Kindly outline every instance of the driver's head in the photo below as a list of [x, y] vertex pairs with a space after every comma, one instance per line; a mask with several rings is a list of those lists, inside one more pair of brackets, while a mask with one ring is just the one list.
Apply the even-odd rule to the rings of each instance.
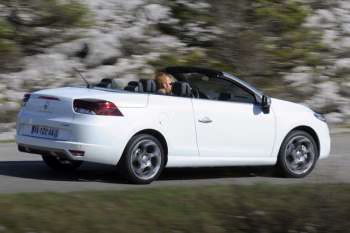
[[155, 78], [155, 83], [156, 81], [158, 91], [162, 92], [164, 94], [170, 94], [172, 90], [172, 85], [171, 87], [172, 80], [169, 74], [162, 72], [157, 72]]

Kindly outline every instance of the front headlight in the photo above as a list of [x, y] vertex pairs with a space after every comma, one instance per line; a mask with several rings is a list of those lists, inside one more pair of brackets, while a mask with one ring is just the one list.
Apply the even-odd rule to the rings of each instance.
[[316, 112], [314, 112], [314, 116], [318, 119], [324, 122], [327, 122], [325, 117], [321, 114]]

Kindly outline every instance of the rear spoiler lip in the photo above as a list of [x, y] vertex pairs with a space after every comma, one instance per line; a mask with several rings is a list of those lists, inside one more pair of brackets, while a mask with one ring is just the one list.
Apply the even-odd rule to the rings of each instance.
[[49, 100], [57, 101], [61, 101], [58, 97], [50, 96], [42, 95], [40, 95], [36, 98], [40, 99]]

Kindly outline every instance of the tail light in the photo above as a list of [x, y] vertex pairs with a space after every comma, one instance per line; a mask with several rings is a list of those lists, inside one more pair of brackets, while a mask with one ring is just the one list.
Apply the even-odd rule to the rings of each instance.
[[26, 104], [29, 100], [31, 96], [31, 94], [29, 93], [25, 93], [27, 94], [24, 94], [22, 101], [22, 106], [25, 106]]
[[73, 105], [74, 111], [78, 113], [85, 114], [95, 115], [116, 116], [123, 116], [123, 115], [114, 103], [107, 101], [103, 100], [91, 99], [75, 99]]

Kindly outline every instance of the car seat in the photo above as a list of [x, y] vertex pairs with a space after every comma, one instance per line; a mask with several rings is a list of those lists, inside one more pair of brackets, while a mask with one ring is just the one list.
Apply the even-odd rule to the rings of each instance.
[[192, 95], [192, 89], [190, 85], [186, 82], [182, 82], [178, 81], [179, 82], [174, 82], [172, 86], [172, 91], [173, 95], [177, 96], [186, 97], [191, 97]]
[[144, 92], [151, 93], [156, 93], [157, 89], [156, 86], [156, 82], [154, 80], [148, 79], [141, 79], [140, 82], [142, 84], [143, 90]]
[[101, 80], [100, 83], [97, 84], [96, 87], [106, 88], [110, 88], [112, 83], [112, 79], [106, 78], [105, 78]]
[[142, 83], [135, 81], [130, 81], [126, 87], [125, 86], [124, 90], [135, 92], [143, 92], [143, 87]]

